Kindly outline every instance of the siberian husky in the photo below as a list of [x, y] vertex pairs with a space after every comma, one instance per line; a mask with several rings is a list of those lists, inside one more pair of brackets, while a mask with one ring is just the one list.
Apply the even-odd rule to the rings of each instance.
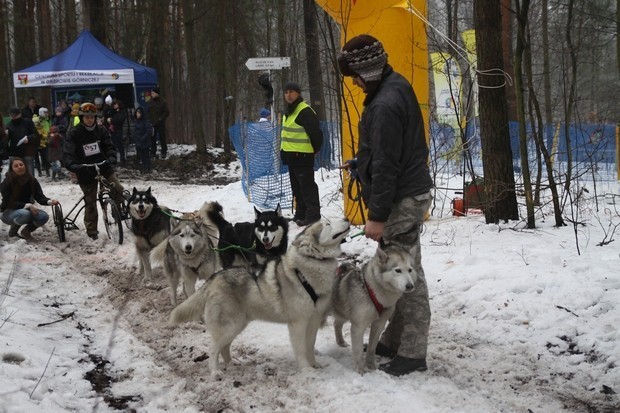
[[170, 217], [167, 208], [159, 206], [156, 198], [152, 195], [150, 186], [147, 191], [139, 191], [134, 187], [131, 195], [128, 201], [131, 220], [131, 229], [134, 235], [134, 242], [136, 250], [140, 263], [140, 267], [139, 271], [143, 274], [143, 282], [147, 283], [152, 281], [152, 269], [149, 255], [152, 249], [163, 241], [170, 233]]
[[[376, 370], [375, 350], [386, 322], [393, 314], [397, 300], [405, 293], [413, 291], [417, 275], [414, 269], [414, 258], [415, 248], [408, 251], [396, 246], [388, 246], [383, 249], [378, 248], [374, 257], [363, 266], [361, 270], [353, 267], [339, 271], [340, 275], [336, 277], [333, 292], [332, 310], [335, 317], [334, 326], [337, 344], [343, 347], [347, 346], [342, 334], [343, 325], [346, 320], [351, 320], [351, 339], [353, 358], [358, 372], [362, 373], [367, 370]], [[365, 330], [370, 325], [369, 343], [366, 356], [365, 365], [363, 359], [363, 338]]]
[[[218, 246], [223, 268], [227, 268], [234, 265], [258, 264], [262, 265], [269, 259], [276, 258], [284, 254], [288, 247], [288, 223], [282, 215], [279, 203], [275, 210], [260, 211], [254, 206], [255, 216], [254, 222], [247, 222], [235, 223], [234, 226], [224, 218], [221, 205], [212, 201], [205, 211], [208, 219], [217, 225], [220, 234]], [[231, 246], [239, 247], [232, 250]]]
[[215, 249], [215, 240], [218, 236], [217, 229], [206, 224], [194, 215], [185, 214], [179, 219], [174, 219], [170, 235], [151, 251], [151, 260], [156, 263], [163, 264], [165, 274], [171, 288], [170, 295], [172, 305], [176, 307], [177, 301], [176, 293], [179, 280], [182, 276], [185, 295], [189, 298], [195, 291], [195, 285], [198, 279], [206, 279], [222, 267]]
[[232, 267], [216, 273], [192, 296], [172, 311], [169, 323], [176, 325], [182, 322], [204, 318], [208, 330], [213, 340], [213, 346], [210, 356], [211, 375], [220, 375], [219, 354], [227, 362], [231, 361], [230, 346], [235, 337], [254, 319], [288, 324], [290, 340], [299, 368], [319, 367], [315, 360], [314, 349], [317, 331], [330, 309], [337, 261], [341, 253], [340, 244], [349, 232], [349, 222], [342, 220], [333, 222], [319, 221], [309, 226], [295, 238], [285, 254], [278, 259], [269, 261], [254, 275], [249, 274], [245, 267]]

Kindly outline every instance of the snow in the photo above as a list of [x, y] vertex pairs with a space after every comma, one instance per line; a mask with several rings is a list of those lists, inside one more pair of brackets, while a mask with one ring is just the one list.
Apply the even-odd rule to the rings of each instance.
[[[151, 412], [362, 412], [619, 412], [620, 358], [620, 256], [617, 242], [597, 246], [620, 220], [617, 182], [610, 184], [601, 209], [597, 214], [592, 199], [581, 204], [580, 225], [554, 229], [552, 219], [538, 220], [536, 230], [526, 230], [521, 222], [487, 226], [481, 214], [454, 218], [447, 209], [437, 209], [425, 224], [422, 239], [423, 261], [431, 298], [432, 316], [428, 357], [429, 371], [396, 378], [379, 371], [359, 375], [354, 369], [350, 348], [337, 347], [330, 318], [318, 334], [316, 349], [323, 368], [298, 373], [285, 326], [254, 321], [232, 344], [233, 364], [227, 366], [222, 380], [211, 379], [207, 366], [210, 338], [200, 323], [188, 323], [172, 329], [166, 323], [171, 307], [161, 268], [155, 268], [155, 288], [142, 287], [131, 237], [120, 247], [101, 236], [97, 242], [87, 238], [84, 230], [67, 232], [67, 243], [58, 242], [52, 222], [33, 234], [38, 241], [7, 240], [8, 227], [3, 224], [0, 235], [0, 412], [130, 411]], [[254, 211], [237, 182], [224, 186], [203, 186], [136, 178], [121, 179], [128, 189], [151, 187], [160, 204], [184, 211], [196, 210], [206, 201], [219, 200], [230, 222], [253, 220]], [[339, 172], [322, 170], [317, 175], [325, 218], [342, 217], [343, 211]], [[54, 183], [42, 178], [46, 195], [60, 199], [66, 209], [81, 197], [79, 187], [69, 182]], [[357, 236], [343, 246], [345, 253], [368, 260], [377, 244]], [[238, 164], [216, 169], [216, 173], [238, 175]], [[99, 392], [86, 379], [101, 373]], [[184, 146], [172, 146], [170, 156], [191, 150]], [[300, 231], [291, 223], [290, 240]]]

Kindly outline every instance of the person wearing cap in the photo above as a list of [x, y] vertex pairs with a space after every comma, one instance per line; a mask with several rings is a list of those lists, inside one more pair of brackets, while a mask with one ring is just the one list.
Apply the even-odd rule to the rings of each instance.
[[284, 85], [284, 96], [287, 106], [282, 122], [281, 143], [281, 157], [284, 164], [288, 165], [291, 187], [296, 209], [292, 220], [299, 226], [306, 226], [315, 222], [321, 218], [320, 211], [320, 203], [318, 187], [314, 178], [314, 157], [320, 151], [323, 141], [323, 137], [318, 117], [312, 108], [302, 99], [300, 85], [292, 81]]
[[45, 171], [46, 177], [50, 177], [50, 165], [48, 157], [48, 151], [47, 146], [51, 123], [48, 109], [44, 107], [40, 107], [38, 115], [38, 123], [34, 121], [35, 117], [32, 118], [39, 135], [39, 145], [35, 159], [35, 168], [38, 172], [40, 178], [42, 175], [42, 169]]
[[160, 87], [156, 87], [152, 89], [150, 96], [150, 100], [148, 104], [148, 118], [154, 129], [154, 133], [151, 139], [151, 156], [155, 158], [157, 150], [157, 139], [159, 139], [161, 148], [160, 147], [161, 158], [165, 159], [167, 155], [167, 147], [165, 127], [165, 123], [167, 118], [170, 114], [166, 101], [160, 96]]
[[39, 137], [34, 124], [31, 119], [22, 117], [22, 110], [16, 107], [10, 110], [10, 117], [11, 119], [6, 128], [8, 135], [9, 159], [16, 157], [22, 158], [29, 172], [34, 176], [34, 159], [39, 143]]
[[84, 217], [84, 222], [88, 236], [92, 239], [98, 239], [98, 227], [97, 195], [98, 183], [96, 177], [97, 173], [95, 167], [83, 167], [79, 165], [107, 162], [100, 166], [100, 172], [112, 185], [112, 196], [118, 207], [122, 201], [123, 187], [118, 180], [114, 172], [114, 167], [117, 162], [117, 156], [116, 149], [106, 129], [96, 123], [96, 117], [98, 113], [96, 106], [88, 102], [81, 105], [78, 114], [80, 121], [76, 126], [72, 127], [65, 140], [63, 155], [64, 164], [67, 169], [76, 175], [77, 181], [84, 195], [85, 206]]
[[258, 122], [269, 122], [271, 119], [271, 112], [269, 109], [265, 108], [261, 108], [261, 109], [259, 112], [259, 118]]
[[57, 106], [53, 117], [51, 126], [56, 126], [59, 133], [64, 135], [68, 128], [69, 122], [68, 118], [65, 113], [61, 106]]
[[356, 169], [361, 185], [361, 195], [368, 209], [368, 218], [364, 230], [366, 237], [387, 245], [394, 244], [413, 252], [417, 279], [412, 293], [404, 294], [397, 303], [395, 312], [381, 338], [376, 350], [377, 354], [393, 358], [390, 362], [381, 364], [379, 368], [392, 375], [398, 376], [427, 369], [426, 359], [430, 318], [430, 309], [427, 286], [421, 262], [420, 229], [432, 199], [431, 192], [433, 184], [427, 163], [429, 154], [421, 109], [411, 84], [388, 64], [388, 56], [379, 40], [369, 35], [359, 35], [347, 41], [338, 57], [338, 64], [342, 74], [353, 78], [353, 84], [361, 88], [365, 94], [364, 107], [358, 127], [359, 133], [359, 145], [356, 159], [345, 162], [342, 169]]

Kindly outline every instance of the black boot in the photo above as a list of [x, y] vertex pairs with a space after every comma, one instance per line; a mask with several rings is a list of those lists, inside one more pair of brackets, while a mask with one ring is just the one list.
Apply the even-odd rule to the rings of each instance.
[[32, 240], [33, 238], [30, 234], [38, 228], [32, 223], [30, 223], [24, 227], [20, 233], [21, 237], [27, 240]]
[[8, 235], [10, 236], [8, 237], [17, 237], [18, 235], [19, 227], [20, 229], [21, 225], [13, 224], [11, 224]]
[[425, 359], [417, 359], [400, 356], [397, 355], [394, 359], [387, 363], [381, 364], [379, 366], [379, 370], [383, 371], [391, 375], [396, 376], [400, 376], [412, 373], [417, 371], [422, 372], [427, 370], [427, 365]]

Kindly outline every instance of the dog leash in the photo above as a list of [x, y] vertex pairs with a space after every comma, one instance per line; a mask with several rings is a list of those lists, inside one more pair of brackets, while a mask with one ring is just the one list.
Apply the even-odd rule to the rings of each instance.
[[[183, 218], [176, 216], [162, 208], [160, 208], [163, 213], [171, 218], [175, 219], [179, 221], [193, 221], [197, 219], [197, 217], [187, 218]], [[186, 215], [195, 216], [194, 212], [190, 213], [184, 212], [176, 210], [170, 209], [169, 210], [169, 211], [179, 213], [183, 215]]]

